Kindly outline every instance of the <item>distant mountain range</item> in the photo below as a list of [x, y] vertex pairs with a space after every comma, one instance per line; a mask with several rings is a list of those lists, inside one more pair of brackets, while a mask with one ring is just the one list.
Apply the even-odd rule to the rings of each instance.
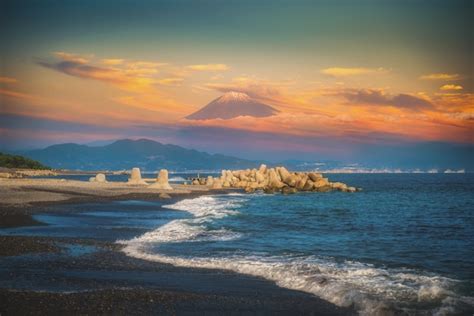
[[133, 140], [123, 139], [104, 146], [90, 146], [71, 143], [54, 145], [41, 149], [24, 152], [25, 156], [35, 159], [53, 168], [60, 169], [89, 170], [114, 170], [129, 169], [133, 167], [139, 167], [143, 170], [150, 171], [155, 171], [162, 168], [166, 168], [170, 170], [204, 170], [235, 169], [252, 168], [258, 166], [258, 162], [217, 154], [211, 154], [168, 144], [164, 144], [146, 139]]
[[275, 115], [279, 112], [271, 106], [261, 103], [244, 93], [238, 92], [227, 92], [222, 96], [214, 100], [207, 105], [196, 112], [186, 117], [187, 119], [191, 120], [222, 119], [229, 119], [241, 116], [264, 117]]
[[[165, 167], [171, 171], [242, 169], [258, 167], [262, 162], [270, 166], [283, 165], [292, 170], [318, 170], [324, 172], [435, 172], [474, 172], [474, 147], [470, 145], [458, 145], [442, 143], [421, 143], [399, 147], [387, 146], [376, 148], [366, 148], [355, 154], [352, 161], [343, 161], [323, 159], [309, 161], [294, 159], [271, 163], [260, 160], [248, 160], [220, 154], [212, 154], [169, 144], [163, 144], [152, 140], [144, 139], [135, 140], [125, 139], [124, 140], [97, 142], [82, 145], [71, 143], [54, 145], [46, 148], [15, 153], [37, 160], [43, 164], [56, 169], [89, 170], [120, 170], [138, 167], [146, 171], [155, 171]], [[443, 155], [439, 153], [450, 153]]]

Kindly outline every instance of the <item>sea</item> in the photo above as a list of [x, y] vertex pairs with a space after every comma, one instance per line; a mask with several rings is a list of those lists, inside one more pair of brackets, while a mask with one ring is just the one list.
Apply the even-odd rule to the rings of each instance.
[[185, 212], [188, 216], [172, 220], [133, 239], [117, 241], [126, 246], [124, 252], [133, 257], [187, 267], [226, 269], [271, 280], [282, 287], [311, 293], [340, 306], [352, 306], [362, 315], [386, 314], [439, 315], [472, 315], [474, 311], [474, 174], [330, 174], [331, 181], [339, 181], [364, 189], [360, 192], [300, 193], [291, 195], [273, 194], [231, 194], [197, 197], [162, 206], [167, 209]]
[[[16, 230], [15, 234], [42, 234], [50, 236], [67, 236], [72, 233], [77, 237], [101, 236], [124, 246], [122, 251], [131, 257], [183, 267], [227, 270], [268, 279], [282, 287], [309, 293], [340, 306], [351, 306], [361, 315], [474, 315], [474, 174], [329, 174], [330, 181], [339, 181], [361, 188], [361, 192], [298, 193], [289, 195], [257, 193], [253, 194], [237, 193], [206, 195], [178, 201], [174, 203], [159, 201], [119, 201], [81, 206], [81, 213], [59, 213], [34, 215], [37, 219], [51, 225]], [[184, 180], [187, 176], [171, 175], [174, 182]]]

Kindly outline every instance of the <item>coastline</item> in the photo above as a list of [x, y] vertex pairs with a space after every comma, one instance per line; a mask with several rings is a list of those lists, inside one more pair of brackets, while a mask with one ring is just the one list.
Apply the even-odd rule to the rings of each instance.
[[[204, 313], [217, 314], [236, 311], [240, 314], [296, 314], [343, 315], [355, 314], [352, 309], [339, 307], [307, 293], [280, 288], [270, 281], [264, 279], [222, 270], [183, 268], [128, 257], [121, 251], [122, 247], [112, 242], [89, 239], [24, 236], [1, 236], [0, 241], [0, 255], [2, 259], [0, 301], [0, 312], [5, 315], [14, 314], [88, 313], [111, 314], [200, 314]], [[68, 212], [68, 208], [57, 207], [84, 203], [134, 199], [155, 201], [163, 190], [159, 190], [113, 183], [99, 184], [68, 180], [21, 179], [17, 180], [3, 180], [0, 185], [9, 182], [8, 189], [2, 191], [1, 195], [10, 194], [9, 199], [16, 203], [0, 204], [0, 229], [44, 224], [35, 220], [31, 215], [52, 212]], [[173, 185], [176, 190], [168, 193], [172, 197], [165, 201], [171, 203], [208, 194], [220, 194], [237, 190], [210, 190], [204, 187], [185, 188], [181, 185]], [[31, 288], [31, 280], [44, 285], [43, 289]], [[5, 286], [9, 284], [16, 283], [16, 288]], [[79, 249], [79, 256], [70, 249]], [[87, 251], [91, 246], [95, 249], [92, 253]], [[24, 200], [26, 194], [30, 199]]]

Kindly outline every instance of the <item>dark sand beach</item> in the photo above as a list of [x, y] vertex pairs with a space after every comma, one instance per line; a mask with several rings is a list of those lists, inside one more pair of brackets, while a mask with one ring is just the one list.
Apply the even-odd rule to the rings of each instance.
[[[353, 310], [339, 307], [306, 293], [284, 289], [267, 280], [222, 270], [179, 268], [170, 265], [151, 262], [129, 257], [120, 251], [122, 246], [110, 241], [93, 238], [74, 238], [12, 235], [3, 234], [0, 238], [0, 315], [89, 314], [167, 314], [190, 315], [196, 314], [217, 315], [225, 314], [240, 315], [294, 315], [298, 314], [313, 315], [345, 315], [354, 314]], [[140, 187], [132, 187], [114, 183], [96, 184], [74, 181], [28, 179], [12, 180], [1, 181], [0, 229], [7, 230], [45, 224], [35, 219], [34, 215], [58, 212], [74, 212], [81, 208], [68, 208], [91, 202], [104, 203], [113, 200], [158, 200], [159, 191]], [[224, 191], [210, 191], [204, 188], [187, 188], [177, 185], [171, 196], [170, 203], [204, 194], [222, 193]]]

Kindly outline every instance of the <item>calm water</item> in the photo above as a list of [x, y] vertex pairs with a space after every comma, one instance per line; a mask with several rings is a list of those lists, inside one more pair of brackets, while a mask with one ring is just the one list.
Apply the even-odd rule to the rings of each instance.
[[60, 206], [72, 211], [37, 215], [37, 219], [51, 225], [0, 230], [0, 234], [95, 238], [115, 241], [125, 245], [124, 251], [130, 256], [182, 266], [227, 269], [272, 280], [281, 286], [311, 293], [341, 306], [353, 305], [362, 314], [388, 314], [392, 312], [419, 315], [473, 315], [474, 308], [474, 174], [375, 174], [337, 175], [333, 174], [328, 177], [333, 181], [340, 181], [365, 189], [357, 193], [303, 193], [292, 195], [237, 194], [206, 196], [181, 201], [171, 205], [162, 205], [163, 202], [127, 201]]
[[363, 188], [363, 192], [352, 194], [336, 192], [324, 194], [268, 195], [260, 194], [250, 195], [238, 194], [200, 197], [165, 206], [169, 209], [187, 211], [188, 217], [174, 220], [153, 230], [128, 241], [119, 241], [127, 245], [125, 251], [132, 256], [184, 266], [228, 269], [273, 280], [281, 286], [313, 293], [339, 305], [353, 305], [363, 314], [399, 312], [414, 314], [472, 314], [474, 310], [474, 176], [467, 174], [380, 174], [360, 175], [330, 175], [330, 179], [340, 181]]

